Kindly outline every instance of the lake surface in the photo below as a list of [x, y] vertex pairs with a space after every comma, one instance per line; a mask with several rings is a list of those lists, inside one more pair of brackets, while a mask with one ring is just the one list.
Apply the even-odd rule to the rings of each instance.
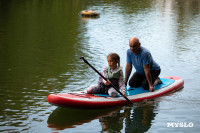
[[[200, 53], [200, 0], [102, 0], [31, 0], [0, 0], [0, 132], [45, 132], [89, 133], [120, 132], [124, 133], [141, 132], [164, 132], [174, 132], [178, 133], [187, 132], [200, 132], [200, 90], [199, 84], [200, 82], [200, 63], [199, 59]], [[126, 59], [126, 50], [129, 48], [128, 41], [133, 36], [138, 36], [142, 45], [150, 50], [154, 58], [161, 67], [161, 77], [168, 76], [178, 76], [183, 78], [185, 82], [183, 89], [172, 94], [161, 97], [157, 99], [137, 103], [132, 107], [128, 106], [102, 110], [86, 110], [63, 108], [54, 106], [49, 104], [46, 99], [49, 94], [75, 91], [79, 91], [84, 89], [98, 81], [98, 75], [82, 61], [78, 58], [83, 55], [97, 70], [101, 71], [106, 64], [106, 56], [111, 52], [115, 52], [119, 54], [121, 58], [121, 65], [125, 69]], [[92, 9], [100, 12], [100, 17], [96, 18], [83, 18], [79, 15], [80, 11], [86, 9]], [[168, 123], [181, 123], [188, 127], [168, 127]]]

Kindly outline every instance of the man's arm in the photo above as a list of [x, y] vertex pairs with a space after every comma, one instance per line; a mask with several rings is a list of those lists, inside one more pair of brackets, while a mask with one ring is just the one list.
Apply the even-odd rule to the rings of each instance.
[[150, 92], [154, 91], [154, 88], [152, 82], [152, 78], [150, 72], [150, 64], [142, 66], [144, 67], [144, 69], [147, 80], [149, 84], [149, 91], [152, 91]]
[[128, 80], [132, 70], [132, 64], [127, 62], [126, 64], [125, 71], [125, 80], [124, 81], [126, 86], [128, 81]]

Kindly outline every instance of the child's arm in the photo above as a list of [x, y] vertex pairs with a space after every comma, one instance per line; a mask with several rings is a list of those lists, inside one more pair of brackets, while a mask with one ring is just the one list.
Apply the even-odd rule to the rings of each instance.
[[[103, 74], [102, 74], [107, 80], [108, 78], [108, 66], [105, 66], [104, 71], [103, 69]], [[108, 79], [106, 82], [103, 78], [103, 83], [106, 85], [110, 85], [111, 83]]]
[[[108, 67], [106, 65], [103, 70], [102, 74], [107, 80], [108, 78]], [[103, 83], [105, 83], [106, 82], [103, 78]]]
[[126, 97], [126, 93], [124, 80], [123, 71], [121, 69], [120, 73], [119, 82], [119, 86], [124, 97], [125, 95]]
[[119, 82], [119, 86], [122, 92], [126, 90], [125, 89], [124, 77], [122, 69], [120, 72]]

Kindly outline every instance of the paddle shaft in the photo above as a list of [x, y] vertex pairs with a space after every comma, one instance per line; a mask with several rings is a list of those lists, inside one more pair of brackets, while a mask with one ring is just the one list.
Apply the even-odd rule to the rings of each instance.
[[[84, 59], [84, 57], [79, 58], [81, 59], [87, 64], [96, 72], [106, 81], [109, 79], [106, 78], [92, 66], [88, 61]], [[131, 101], [118, 90], [114, 85], [110, 82], [113, 88], [121, 95], [130, 103], [133, 104], [133, 102]]]

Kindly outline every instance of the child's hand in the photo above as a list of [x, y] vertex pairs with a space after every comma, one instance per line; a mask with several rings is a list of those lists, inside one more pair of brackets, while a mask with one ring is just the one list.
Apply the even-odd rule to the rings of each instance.
[[106, 85], [110, 85], [112, 83], [108, 80], [106, 81], [104, 81], [105, 86]]
[[122, 92], [123, 95], [121, 96], [125, 97], [126, 95], [126, 91], [124, 89]]

